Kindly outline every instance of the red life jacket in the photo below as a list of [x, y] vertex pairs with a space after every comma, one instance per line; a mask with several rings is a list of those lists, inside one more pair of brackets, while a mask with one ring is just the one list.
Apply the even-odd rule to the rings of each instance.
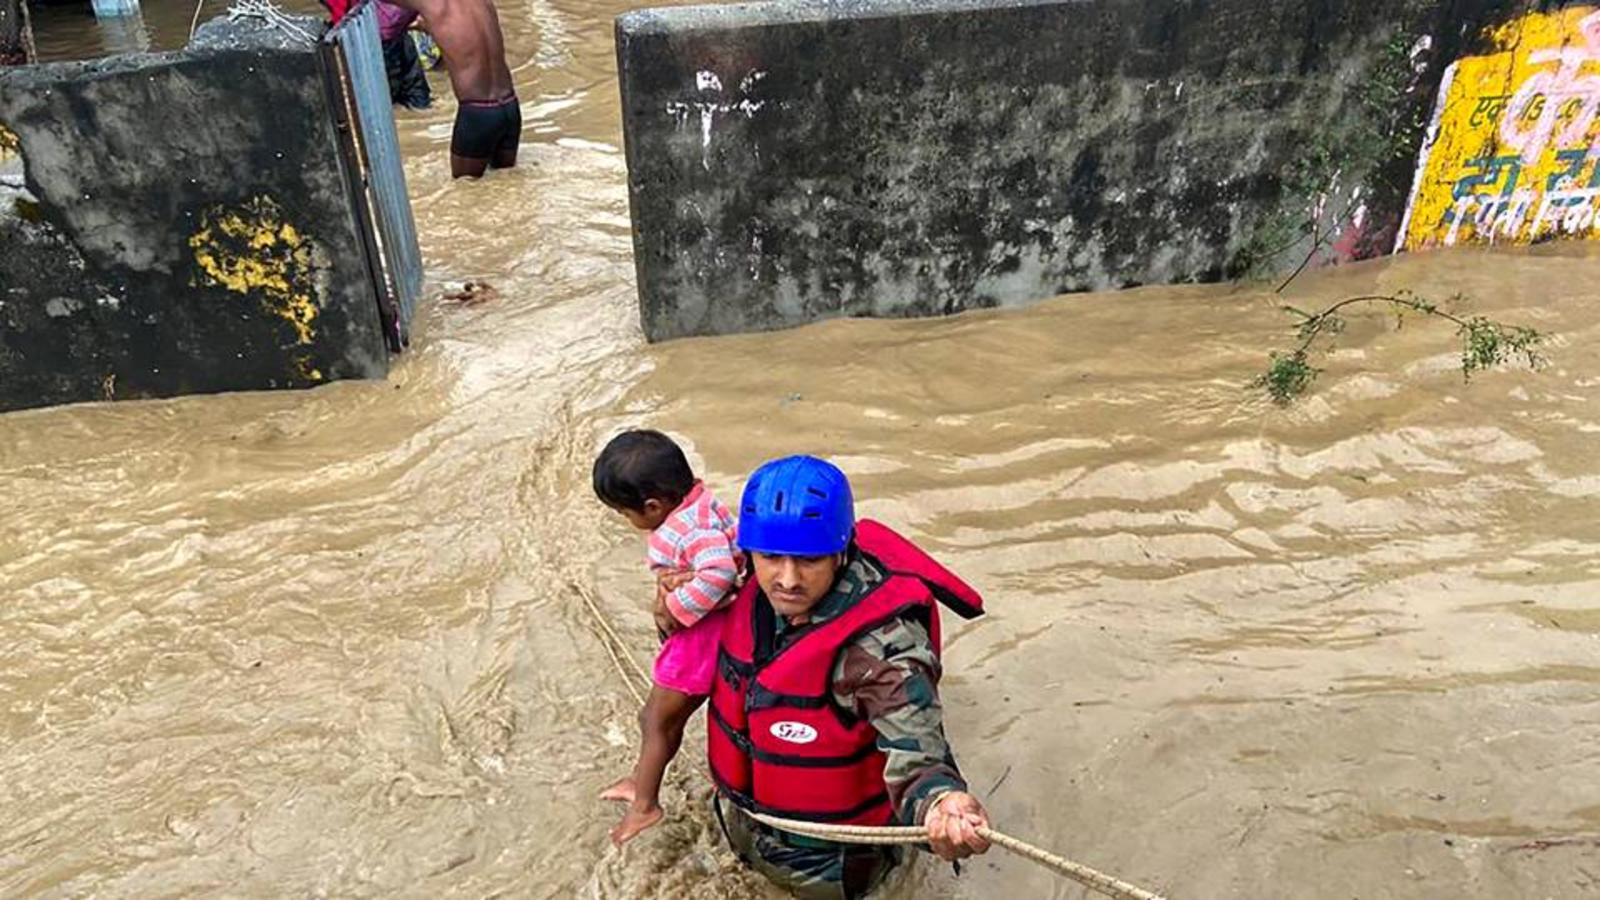
[[724, 627], [709, 708], [708, 753], [713, 779], [731, 801], [748, 809], [781, 817], [848, 824], [882, 825], [894, 818], [883, 778], [886, 755], [876, 748], [876, 733], [868, 722], [839, 707], [832, 699], [832, 673], [840, 654], [857, 637], [899, 617], [911, 618], [927, 626], [936, 654], [941, 646], [937, 600], [967, 619], [982, 614], [982, 600], [976, 591], [904, 538], [880, 523], [862, 519], [856, 526], [856, 547], [885, 573], [885, 579], [841, 615], [815, 626], [777, 653], [772, 653], [774, 611], [753, 577], [736, 598]]
[[336, 25], [357, 5], [357, 0], [322, 0], [323, 5], [328, 9], [331, 17], [331, 25]]

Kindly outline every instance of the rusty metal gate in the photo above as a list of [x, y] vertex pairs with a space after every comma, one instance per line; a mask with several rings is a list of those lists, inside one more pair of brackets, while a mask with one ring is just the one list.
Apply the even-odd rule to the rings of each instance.
[[409, 329], [422, 287], [423, 270], [393, 115], [375, 4], [367, 0], [347, 14], [324, 38], [324, 58], [342, 135], [351, 189], [362, 227], [391, 349], [397, 352], [409, 342]]

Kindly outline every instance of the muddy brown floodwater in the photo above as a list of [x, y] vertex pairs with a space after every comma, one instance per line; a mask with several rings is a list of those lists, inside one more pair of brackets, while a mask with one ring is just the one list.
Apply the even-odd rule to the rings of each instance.
[[[590, 454], [613, 429], [644, 422], [679, 433], [725, 499], [762, 458], [801, 450], [832, 455], [854, 477], [863, 512], [903, 528], [985, 591], [992, 614], [950, 634], [944, 692], [962, 766], [1004, 829], [1175, 897], [1579, 897], [1600, 892], [1600, 453], [1600, 329], [1594, 318], [1600, 258], [1580, 247], [1419, 254], [1305, 277], [1290, 292], [1303, 304], [1381, 288], [1468, 294], [1472, 309], [1556, 334], [1546, 371], [1489, 373], [1463, 385], [1448, 328], [1357, 316], [1310, 399], [1279, 413], [1241, 389], [1287, 332], [1274, 298], [1259, 287], [1151, 288], [937, 321], [836, 322], [785, 333], [644, 346], [637, 325], [609, 23], [621, 4], [506, 0], [501, 9], [529, 123], [524, 167], [469, 185], [446, 178], [450, 107], [399, 115], [422, 240], [435, 288], [472, 277], [496, 284], [500, 298], [483, 306], [425, 305], [415, 344], [386, 383], [342, 383], [311, 391], [72, 407], [0, 416], [0, 894], [7, 896], [467, 896], [723, 898], [769, 896], [715, 842], [697, 744], [679, 759], [668, 794], [670, 822], [620, 854], [607, 848], [612, 811], [591, 798], [630, 763], [634, 708], [572, 585], [592, 590], [643, 660], [652, 649], [639, 541], [590, 497]], [[961, 876], [923, 862], [891, 897], [1079, 897], [1083, 892], [997, 851]]]

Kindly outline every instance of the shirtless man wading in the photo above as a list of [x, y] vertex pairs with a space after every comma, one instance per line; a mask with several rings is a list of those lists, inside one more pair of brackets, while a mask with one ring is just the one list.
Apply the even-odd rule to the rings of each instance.
[[521, 115], [510, 71], [505, 59], [504, 40], [495, 8], [490, 0], [392, 0], [396, 5], [420, 13], [444, 57], [459, 106], [451, 142], [451, 167], [453, 177], [481, 177], [489, 167], [504, 168], [515, 166], [520, 139]]

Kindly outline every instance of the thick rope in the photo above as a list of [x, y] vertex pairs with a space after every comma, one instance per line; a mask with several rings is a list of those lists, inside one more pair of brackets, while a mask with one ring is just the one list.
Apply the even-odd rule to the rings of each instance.
[[[1080, 883], [1107, 896], [1124, 900], [1165, 900], [1162, 896], [1042, 849], [1011, 836], [986, 827], [978, 827], [977, 831], [980, 836], [994, 844]], [[881, 827], [834, 825], [779, 818], [746, 810], [740, 810], [746, 815], [768, 826], [804, 836], [841, 843], [878, 845], [927, 843], [926, 829], [913, 826]]]
[[309, 44], [317, 44], [317, 37], [305, 31], [279, 7], [269, 0], [235, 0], [227, 15], [230, 21], [238, 21], [249, 18], [261, 19], [266, 25], [296, 37]]
[[[977, 834], [992, 843], [1116, 900], [1166, 900], [1163, 896], [1138, 887], [1005, 834], [986, 827], [978, 827]], [[770, 827], [803, 836], [840, 843], [871, 845], [902, 845], [927, 843], [927, 830], [915, 826], [877, 827], [828, 824], [786, 819], [744, 810], [739, 811]], [[626, 686], [640, 704], [645, 702], [639, 684], [650, 684], [650, 679], [638, 662], [627, 653], [627, 648], [589, 592], [580, 584], [571, 581], [571, 587], [585, 603], [603, 634], [602, 640]]]
[[629, 655], [626, 645], [612, 627], [597, 603], [586, 589], [576, 582], [571, 582], [570, 586], [584, 602], [602, 632], [601, 640], [629, 691], [640, 706], [645, 704], [645, 695], [639, 685], [650, 683], [650, 679], [638, 662]]

